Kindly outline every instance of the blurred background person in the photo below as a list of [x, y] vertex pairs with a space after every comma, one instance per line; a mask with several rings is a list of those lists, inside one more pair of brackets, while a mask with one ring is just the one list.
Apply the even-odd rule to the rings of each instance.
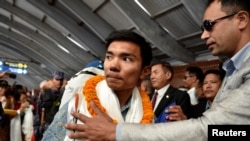
[[183, 78], [184, 86], [188, 89], [187, 92], [189, 94], [190, 98], [191, 106], [190, 117], [195, 118], [200, 117], [205, 110], [206, 110], [206, 106], [207, 100], [204, 96], [202, 89], [203, 79], [204, 81], [204, 75], [203, 71], [200, 67], [194, 66], [191, 66], [187, 67]]
[[187, 91], [190, 97], [191, 106], [192, 105], [194, 105], [198, 104], [198, 98], [201, 98], [205, 96], [203, 96], [202, 87], [202, 83], [204, 78], [204, 74], [202, 69], [198, 67], [195, 66], [191, 66], [186, 68], [186, 71], [183, 78], [184, 86], [189, 90]]
[[207, 104], [206, 109], [209, 109], [210, 108], [215, 97], [222, 84], [225, 74], [226, 73], [222, 70], [212, 69], [213, 70], [208, 70], [205, 72], [205, 76], [203, 84], [203, 91], [204, 95], [207, 100]]
[[[5, 80], [0, 80], [0, 98], [1, 106], [3, 110], [6, 109], [13, 109], [13, 104], [11, 98], [10, 94], [9, 96], [10, 88], [9, 83]], [[2, 124], [0, 126], [0, 141], [10, 141], [10, 121], [11, 117], [8, 115], [4, 113], [3, 113], [2, 117], [5, 119], [2, 119]]]
[[52, 78], [50, 80], [44, 81], [40, 84], [41, 90], [38, 101], [37, 102], [37, 111], [35, 117], [34, 124], [36, 140], [40, 140], [42, 137], [44, 131], [46, 131], [46, 130], [52, 121], [59, 108], [61, 101], [62, 96], [64, 92], [63, 81], [64, 83], [64, 72], [56, 71], [55, 70], [52, 74]]
[[140, 84], [141, 89], [147, 92], [147, 94], [151, 94], [153, 92], [153, 88], [152, 84], [150, 80], [150, 78], [146, 78], [142, 80]]

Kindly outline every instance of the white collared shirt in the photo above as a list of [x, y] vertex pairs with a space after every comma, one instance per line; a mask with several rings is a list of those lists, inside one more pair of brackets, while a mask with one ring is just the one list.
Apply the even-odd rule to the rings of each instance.
[[197, 105], [198, 103], [198, 97], [196, 95], [196, 89], [197, 88], [193, 87], [186, 92], [189, 94], [191, 105]]
[[154, 90], [158, 92], [158, 94], [154, 108], [154, 112], [156, 108], [160, 102], [165, 93], [169, 87], [171, 85], [168, 84], [162, 88], [158, 90]]

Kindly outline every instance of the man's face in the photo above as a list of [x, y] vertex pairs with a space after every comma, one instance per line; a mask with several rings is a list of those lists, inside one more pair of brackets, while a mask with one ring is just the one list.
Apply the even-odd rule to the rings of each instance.
[[169, 83], [171, 75], [169, 71], [165, 72], [164, 69], [163, 69], [161, 64], [155, 64], [157, 65], [153, 65], [151, 69], [151, 73], [150, 77], [152, 85], [155, 89], [160, 89], [165, 86], [165, 85]]
[[63, 79], [59, 79], [53, 78], [52, 81], [53, 83], [53, 87], [57, 89], [60, 89], [62, 87], [63, 83]]
[[124, 90], [134, 88], [137, 84], [141, 74], [142, 70], [142, 59], [140, 53], [140, 47], [136, 44], [132, 42], [124, 41], [113, 41], [109, 46], [107, 50], [106, 55], [104, 62], [104, 69], [107, 83], [110, 88], [114, 90]]
[[19, 101], [20, 99], [20, 103], [23, 103], [27, 101], [27, 96], [25, 94], [21, 94], [20, 97]]
[[184, 86], [184, 87], [189, 89], [192, 88], [195, 82], [196, 78], [195, 76], [187, 71], [186, 71], [183, 78]]
[[207, 76], [206, 74], [203, 84], [203, 92], [206, 98], [211, 99], [213, 100], [217, 93], [222, 83], [222, 82], [219, 77], [220, 77], [219, 75], [215, 74], [208, 74]]
[[0, 90], [0, 96], [4, 96], [5, 95], [6, 87], [2, 87], [1, 85]]
[[[219, 20], [217, 20], [213, 26], [212, 25], [211, 30], [204, 30], [201, 36], [201, 39], [205, 40], [208, 48], [211, 52], [213, 55], [220, 56], [226, 56], [230, 57], [234, 55], [237, 52], [238, 48], [237, 44], [240, 37], [240, 32], [237, 26], [237, 22], [236, 22], [235, 18], [238, 14]], [[225, 16], [232, 14], [233, 13], [228, 14], [221, 10], [221, 3], [219, 2], [213, 2], [205, 11], [203, 19], [203, 21], [207, 20], [212, 21]]]

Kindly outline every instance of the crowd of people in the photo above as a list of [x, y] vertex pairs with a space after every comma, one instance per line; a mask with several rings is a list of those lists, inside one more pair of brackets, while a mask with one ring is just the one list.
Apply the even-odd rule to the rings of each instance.
[[0, 73], [0, 90], [1, 114], [0, 141], [30, 141], [41, 140], [43, 132], [44, 132], [50, 123], [53, 119], [54, 115], [59, 108], [61, 99], [64, 89], [63, 85], [64, 79], [64, 72], [53, 71], [51, 79], [42, 81], [40, 84], [40, 90], [39, 95], [30, 94], [33, 93], [28, 90], [26, 86], [19, 84], [10, 85], [6, 79], [4, 78], [8, 78], [11, 73], [9, 70], [4, 72]]
[[13, 141], [26, 140], [30, 140], [33, 132], [33, 118], [34, 106], [32, 102], [32, 100], [28, 93], [27, 87], [24, 86], [19, 84], [16, 84], [12, 86], [7, 81], [3, 79], [1, 79], [9, 76], [10, 72], [4, 72], [0, 74], [0, 100], [1, 106], [0, 104], [1, 109], [0, 118], [0, 135], [1, 133], [0, 140], [3, 141]]
[[[181, 90], [170, 85], [173, 78], [174, 72], [171, 65], [167, 62], [156, 62], [152, 63], [152, 48], [150, 43], [142, 36], [130, 30], [120, 30], [112, 32], [106, 39], [106, 53], [103, 61], [92, 62], [73, 76], [63, 88], [64, 73], [56, 71], [52, 73], [52, 79], [41, 82], [41, 91], [38, 99], [34, 105], [26, 93], [25, 87], [15, 86], [17, 95], [9, 95], [8, 88], [10, 87], [7, 81], [2, 79], [7, 76], [9, 72], [4, 72], [0, 74], [0, 99], [3, 113], [5, 109], [13, 109], [15, 114], [1, 114], [1, 123], [0, 134], [10, 134], [10, 136], [6, 137], [1, 136], [0, 141], [5, 141], [11, 138], [11, 127], [12, 128], [22, 124], [20, 138], [26, 141], [31, 140], [34, 134], [34, 140], [50, 141], [67, 141], [76, 140], [101, 141], [106, 140], [115, 141], [140, 140], [151, 141], [155, 140], [170, 141], [176, 140], [183, 141], [194, 141], [198, 140], [205, 141], [208, 137], [208, 125], [250, 124], [249, 98], [249, 78], [250, 24], [250, 5], [249, 1], [243, 0], [208, 0], [207, 6], [204, 12], [201, 38], [205, 40], [206, 44], [213, 55], [227, 57], [228, 59], [216, 69], [203, 70], [196, 66], [192, 66], [188, 67], [183, 75], [183, 81], [185, 90]], [[27, 120], [30, 115], [28, 111], [34, 115], [34, 123], [30, 131]], [[16, 126], [11, 126], [13, 121]], [[27, 109], [33, 106], [30, 110]], [[15, 131], [16, 136], [18, 131]]]

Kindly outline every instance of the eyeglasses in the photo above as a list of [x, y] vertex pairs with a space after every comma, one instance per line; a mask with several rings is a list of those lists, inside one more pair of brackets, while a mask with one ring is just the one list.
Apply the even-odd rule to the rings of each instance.
[[237, 14], [238, 12], [234, 13], [233, 13], [222, 17], [214, 20], [213, 21], [209, 20], [204, 20], [202, 26], [201, 24], [201, 29], [203, 33], [205, 31], [203, 30], [210, 31], [211, 31], [214, 25], [220, 20], [222, 20], [228, 18]]
[[191, 75], [187, 76], [184, 76], [183, 79], [186, 80], [188, 78], [194, 77]]

